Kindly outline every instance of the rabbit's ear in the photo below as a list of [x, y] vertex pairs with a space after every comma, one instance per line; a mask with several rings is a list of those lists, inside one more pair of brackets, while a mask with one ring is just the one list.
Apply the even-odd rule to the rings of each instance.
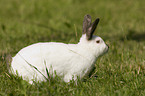
[[89, 15], [85, 15], [83, 23], [83, 34], [86, 34], [87, 40], [88, 40], [92, 39], [93, 33], [94, 33], [97, 26], [99, 22], [99, 18], [97, 18], [92, 24], [91, 21], [91, 16]]
[[94, 33], [97, 26], [99, 22], [99, 18], [97, 18], [91, 25], [88, 30], [86, 34], [87, 36], [88, 41], [89, 40], [92, 39], [93, 33]]
[[83, 32], [81, 33], [86, 34], [87, 33], [89, 28], [90, 28], [91, 24], [91, 16], [90, 15], [86, 15], [84, 16], [83, 27]]
[[92, 23], [91, 28], [91, 34], [93, 34], [94, 33], [97, 26], [99, 22], [99, 18], [98, 18]]

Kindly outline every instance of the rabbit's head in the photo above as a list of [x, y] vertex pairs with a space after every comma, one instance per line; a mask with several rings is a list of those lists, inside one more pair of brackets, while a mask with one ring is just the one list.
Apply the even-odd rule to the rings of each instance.
[[83, 27], [82, 38], [81, 36], [80, 41], [79, 43], [81, 44], [86, 48], [92, 52], [92, 54], [96, 56], [97, 57], [101, 56], [108, 51], [109, 47], [110, 46], [106, 45], [102, 38], [98, 36], [93, 35], [93, 33], [94, 33], [97, 26], [99, 22], [99, 18], [97, 18], [92, 24], [91, 17], [90, 15], [85, 15], [83, 23]]

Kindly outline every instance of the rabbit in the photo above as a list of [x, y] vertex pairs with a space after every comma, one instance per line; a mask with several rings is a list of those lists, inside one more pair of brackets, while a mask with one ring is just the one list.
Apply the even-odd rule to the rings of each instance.
[[78, 43], [79, 44], [67, 44], [54, 42], [50, 42], [38, 43], [30, 45], [22, 49], [13, 57], [12, 58], [11, 66], [9, 70], [10, 73], [16, 75], [22, 76], [23, 79], [27, 81], [31, 84], [35, 81], [42, 82], [42, 81], [46, 82], [49, 77], [49, 75], [55, 77], [55, 75], [60, 76], [62, 80], [66, 82], [70, 82], [70, 80], [77, 80], [77, 77], [81, 79], [86, 76], [91, 72], [95, 65], [97, 58], [108, 52], [109, 48], [109, 46], [105, 43], [101, 37], [93, 35], [97, 26], [99, 22], [99, 18], [97, 18], [92, 24], [91, 16], [89, 15], [85, 15], [84, 18], [82, 35]]

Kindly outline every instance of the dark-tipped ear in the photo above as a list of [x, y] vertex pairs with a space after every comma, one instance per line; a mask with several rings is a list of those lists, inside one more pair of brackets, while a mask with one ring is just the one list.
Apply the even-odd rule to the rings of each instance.
[[95, 31], [100, 19], [98, 18], [92, 23], [91, 28], [91, 35], [92, 33], [92, 36]]
[[88, 40], [92, 39], [93, 33], [94, 33], [97, 26], [99, 22], [99, 18], [97, 18], [91, 25], [89, 28], [86, 33], [87, 37]]
[[91, 25], [91, 16], [89, 15], [85, 15], [84, 17], [83, 26], [83, 30], [82, 34], [86, 34], [87, 33], [89, 28]]

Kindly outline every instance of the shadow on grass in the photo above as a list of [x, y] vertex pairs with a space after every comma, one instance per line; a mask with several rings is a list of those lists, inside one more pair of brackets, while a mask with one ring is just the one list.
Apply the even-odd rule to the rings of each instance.
[[125, 39], [130, 40], [134, 40], [140, 42], [141, 41], [145, 41], [145, 32], [140, 32], [132, 30], [129, 30], [127, 36], [126, 34], [126, 38], [121, 38], [122, 41], [127, 40]]

